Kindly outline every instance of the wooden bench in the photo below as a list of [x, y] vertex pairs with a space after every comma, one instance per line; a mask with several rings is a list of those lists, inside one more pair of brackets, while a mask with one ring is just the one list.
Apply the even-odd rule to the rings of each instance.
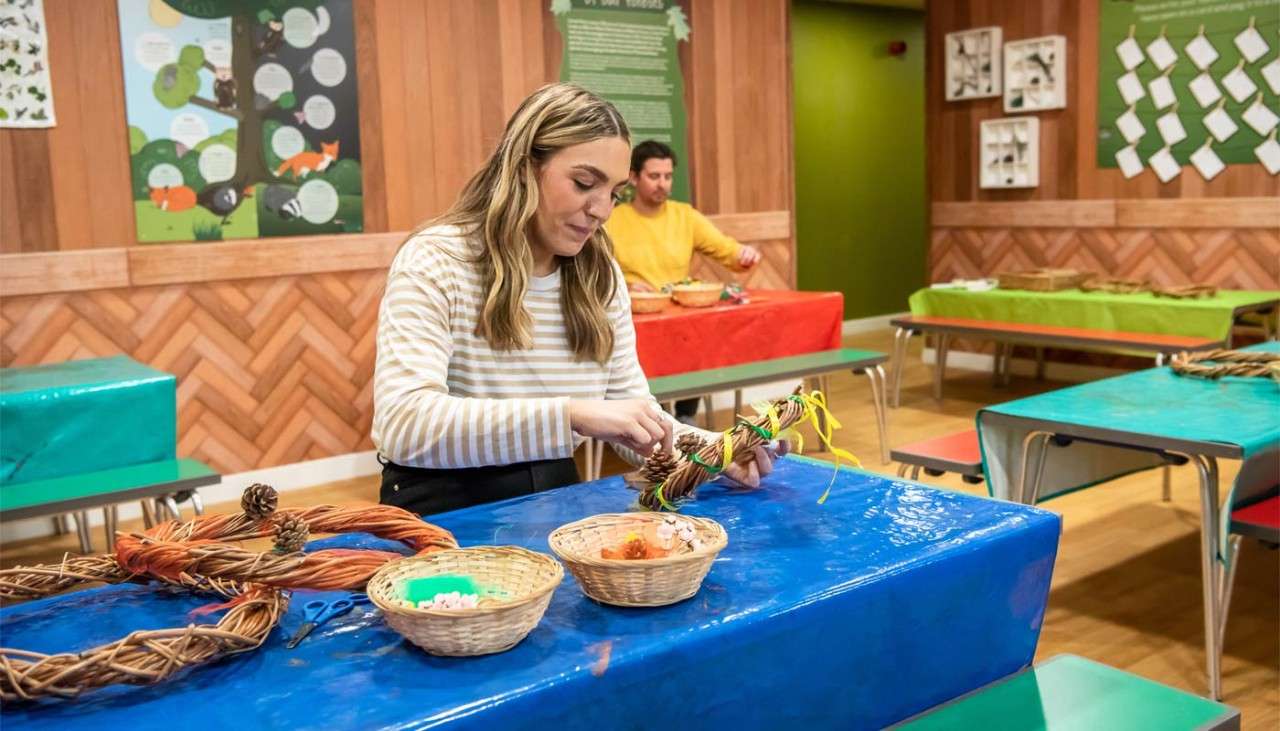
[[1239, 730], [1241, 719], [1238, 709], [1077, 656], [1063, 654], [973, 691], [889, 728], [918, 731], [961, 729], [1052, 729], [1056, 731], [1092, 731], [1099, 729]]
[[935, 336], [934, 397], [940, 400], [950, 339], [954, 336], [993, 340], [997, 343], [993, 375], [997, 383], [1007, 384], [1012, 346], [1016, 344], [1037, 346], [1037, 378], [1043, 378], [1043, 347], [1050, 347], [1088, 350], [1093, 349], [1112, 350], [1119, 349], [1153, 354], [1157, 366], [1162, 365], [1166, 356], [1180, 352], [1209, 349], [1223, 346], [1224, 341], [1195, 337], [1117, 331], [959, 318], [927, 316], [903, 316], [889, 321], [896, 328], [892, 368], [893, 407], [900, 404], [901, 376], [910, 337], [918, 333]]
[[[708, 398], [705, 417], [710, 420], [709, 394], [730, 390], [735, 390], [734, 414], [743, 413], [742, 390], [751, 386], [788, 379], [820, 377], [833, 372], [846, 370], [867, 375], [871, 387], [882, 462], [888, 463], [887, 389], [883, 365], [889, 356], [880, 352], [847, 348], [840, 348], [807, 354], [759, 361], [743, 364], [654, 378], [649, 380], [650, 391], [659, 402], [666, 404], [669, 412], [673, 411], [671, 404], [677, 400], [698, 397]], [[587, 481], [599, 478], [603, 453], [603, 443], [587, 440]]]
[[913, 468], [910, 479], [917, 480], [922, 469], [929, 475], [938, 476], [948, 472], [959, 474], [965, 482], [972, 484], [981, 483], [983, 479], [982, 458], [976, 430], [968, 430], [917, 442], [890, 450], [890, 460], [899, 463], [898, 477], [906, 476], [908, 466]]
[[[175, 519], [179, 517], [174, 498], [176, 493], [190, 492], [194, 504], [199, 508], [197, 488], [219, 483], [220, 475], [199, 461], [183, 458], [116, 468], [61, 477], [0, 486], [0, 522], [50, 516], [74, 515], [82, 552], [91, 553], [93, 549], [88, 524], [88, 510], [103, 506], [108, 549], [113, 545], [117, 518], [116, 505], [123, 502], [154, 500], [169, 511]], [[144, 507], [144, 517], [151, 521]]]

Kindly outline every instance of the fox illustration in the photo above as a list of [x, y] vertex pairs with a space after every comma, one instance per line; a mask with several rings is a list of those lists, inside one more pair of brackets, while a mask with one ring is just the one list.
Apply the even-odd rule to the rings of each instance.
[[150, 199], [159, 209], [170, 212], [180, 212], [194, 207], [198, 201], [195, 191], [187, 186], [178, 186], [174, 187], [166, 186], [162, 188], [150, 188]]
[[322, 152], [303, 151], [285, 160], [276, 171], [276, 177], [282, 177], [287, 170], [292, 173], [295, 180], [303, 178], [311, 173], [325, 170], [330, 164], [337, 160], [339, 143], [336, 139], [333, 143], [321, 143]]

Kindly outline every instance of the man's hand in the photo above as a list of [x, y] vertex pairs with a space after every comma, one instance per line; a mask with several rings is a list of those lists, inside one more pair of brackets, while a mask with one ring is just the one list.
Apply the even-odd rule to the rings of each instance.
[[738, 260], [739, 266], [744, 269], [750, 269], [760, 261], [761, 257], [759, 250], [752, 246], [744, 245], [741, 249]]
[[628, 290], [632, 292], [643, 292], [641, 293], [656, 292], [655, 288], [645, 282], [641, 281], [642, 282], [634, 282], [628, 283]]

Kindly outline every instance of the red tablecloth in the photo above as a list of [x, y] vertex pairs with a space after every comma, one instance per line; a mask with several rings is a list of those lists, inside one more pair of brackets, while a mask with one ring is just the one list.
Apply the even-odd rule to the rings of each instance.
[[751, 361], [797, 355], [840, 347], [843, 316], [843, 294], [838, 292], [802, 292], [778, 290], [749, 291], [750, 303], [741, 305], [724, 303], [708, 308], [686, 308], [672, 303], [661, 313], [632, 315], [636, 330], [638, 358], [645, 373], [650, 378], [738, 364]]

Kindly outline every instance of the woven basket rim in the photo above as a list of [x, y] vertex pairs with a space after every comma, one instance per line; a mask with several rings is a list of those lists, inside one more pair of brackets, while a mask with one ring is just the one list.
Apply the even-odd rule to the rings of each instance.
[[714, 540], [705, 544], [702, 548], [671, 556], [652, 559], [608, 559], [571, 552], [558, 545], [559, 538], [565, 534], [583, 527], [610, 520], [624, 519], [646, 521], [660, 520], [664, 514], [654, 513], [605, 513], [587, 517], [558, 527], [548, 537], [548, 544], [557, 557], [566, 562], [618, 569], [650, 569], [657, 567], [673, 566], [698, 561], [717, 554], [727, 546], [728, 538], [727, 531], [717, 522], [709, 518], [680, 515], [679, 519], [693, 521], [697, 525], [711, 529], [715, 534]]
[[689, 292], [719, 291], [724, 289], [723, 283], [701, 282], [698, 283], [684, 284], [676, 284], [672, 285], [672, 291]]
[[634, 300], [638, 299], [647, 300], [670, 299], [670, 294], [663, 292], [630, 292], [629, 294], [630, 298]]
[[383, 601], [380, 595], [373, 591], [368, 592], [371, 601], [383, 611], [414, 618], [436, 617], [441, 618], [459, 618], [476, 617], [501, 613], [517, 609], [540, 599], [557, 588], [563, 582], [564, 566], [550, 555], [518, 546], [470, 546], [434, 552], [430, 554], [412, 556], [389, 562], [379, 569], [368, 582], [370, 586], [385, 573], [389, 573], [396, 567], [416, 563], [433, 563], [440, 558], [459, 553], [480, 553], [498, 549], [510, 553], [525, 554], [525, 558], [551, 566], [554, 570], [553, 575], [534, 590], [515, 600], [499, 602], [481, 607], [443, 610], [410, 608]]

